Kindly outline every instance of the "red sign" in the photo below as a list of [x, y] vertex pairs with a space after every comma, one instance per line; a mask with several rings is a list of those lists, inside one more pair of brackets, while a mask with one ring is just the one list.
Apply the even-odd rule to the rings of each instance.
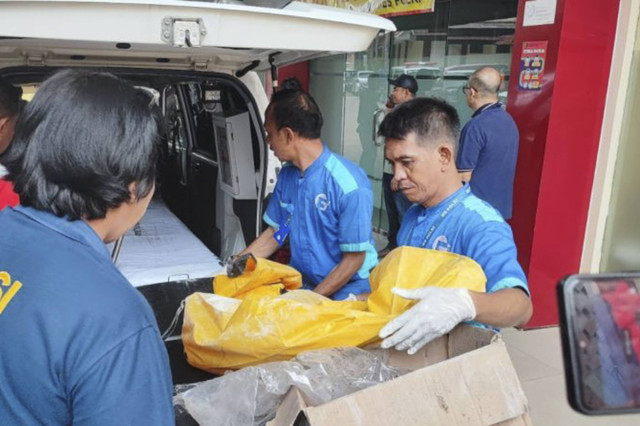
[[524, 42], [520, 62], [520, 70], [518, 78], [518, 90], [540, 90], [543, 80], [544, 68], [546, 59], [547, 41], [534, 41], [530, 42]]

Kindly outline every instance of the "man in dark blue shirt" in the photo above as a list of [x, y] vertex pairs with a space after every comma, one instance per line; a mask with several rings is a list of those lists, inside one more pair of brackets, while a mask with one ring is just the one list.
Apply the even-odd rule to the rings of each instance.
[[20, 206], [0, 211], [0, 371], [0, 424], [112, 425], [131, 424], [173, 425], [172, 386], [167, 354], [159, 334], [154, 316], [148, 304], [113, 265], [104, 243], [113, 241], [122, 235], [142, 217], [154, 192], [157, 130], [157, 120], [150, 107], [150, 96], [107, 73], [62, 71], [44, 83], [18, 120], [12, 145], [1, 159], [20, 198]]
[[463, 181], [469, 182], [473, 193], [490, 204], [500, 212], [504, 219], [510, 219], [512, 215], [513, 186], [518, 150], [519, 135], [517, 127], [513, 119], [498, 101], [498, 96], [502, 80], [500, 72], [492, 67], [483, 67], [474, 72], [467, 83], [463, 88], [469, 107], [474, 110], [472, 118], [462, 129], [459, 150], [456, 163]]

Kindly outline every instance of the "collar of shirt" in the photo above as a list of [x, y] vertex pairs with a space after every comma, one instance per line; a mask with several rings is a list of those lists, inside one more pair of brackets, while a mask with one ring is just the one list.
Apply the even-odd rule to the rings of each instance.
[[494, 103], [489, 103], [482, 106], [475, 111], [472, 115], [472, 117], [475, 117], [485, 111], [496, 107], [502, 107], [502, 104], [499, 102], [492, 102]]
[[8, 171], [5, 167], [0, 164], [0, 179], [4, 178], [8, 173]]
[[64, 217], [59, 217], [51, 213], [42, 211], [30, 207], [20, 206], [13, 207], [15, 211], [22, 214], [56, 232], [90, 247], [100, 254], [110, 258], [109, 253], [105, 244], [91, 227], [87, 223], [82, 220], [77, 220], [71, 221]]
[[426, 208], [423, 207], [423, 211], [419, 215], [417, 219], [418, 222], [421, 222], [435, 215], [438, 215], [452, 203], [460, 197], [460, 201], [464, 200], [464, 199], [470, 195], [469, 183], [465, 183], [462, 187], [446, 198], [435, 206]]
[[302, 179], [310, 176], [323, 167], [328, 158], [331, 154], [327, 147], [323, 145], [323, 150], [319, 157], [315, 159], [311, 165], [304, 171], [304, 175], [299, 169], [298, 172], [298, 177]]

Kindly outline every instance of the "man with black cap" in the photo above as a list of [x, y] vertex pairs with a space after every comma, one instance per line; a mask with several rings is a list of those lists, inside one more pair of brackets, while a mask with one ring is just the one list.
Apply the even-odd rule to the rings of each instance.
[[418, 85], [415, 78], [406, 74], [402, 74], [395, 79], [389, 79], [389, 84], [395, 87], [389, 96], [388, 107], [392, 108], [415, 97], [418, 89]]
[[[398, 190], [397, 182], [393, 181], [393, 173], [387, 161], [385, 161], [382, 184], [384, 193], [385, 205], [387, 212], [389, 224], [388, 235], [388, 245], [377, 254], [382, 257], [397, 246], [396, 238], [404, 212], [411, 206], [411, 203], [402, 192]], [[415, 78], [406, 74], [402, 74], [395, 79], [389, 79], [389, 84], [395, 87], [389, 96], [386, 107], [390, 110], [398, 105], [415, 98], [416, 93], [418, 89], [418, 85]]]

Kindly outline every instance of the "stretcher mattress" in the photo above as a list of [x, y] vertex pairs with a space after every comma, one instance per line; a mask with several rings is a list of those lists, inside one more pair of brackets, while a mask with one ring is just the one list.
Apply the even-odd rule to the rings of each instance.
[[130, 230], [125, 234], [116, 265], [126, 278], [136, 287], [149, 284], [180, 280], [212, 277], [223, 272], [223, 268], [219, 260], [168, 208], [160, 199], [154, 198], [150, 204], [143, 218]]

